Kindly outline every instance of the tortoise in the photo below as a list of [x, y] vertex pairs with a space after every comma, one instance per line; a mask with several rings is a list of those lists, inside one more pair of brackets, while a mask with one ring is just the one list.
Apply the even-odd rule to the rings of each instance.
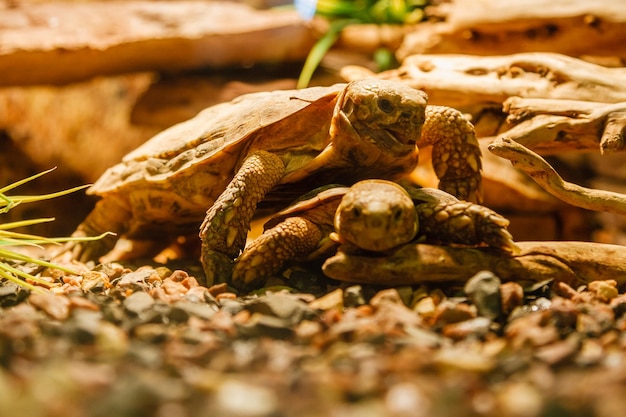
[[228, 102], [209, 107], [191, 119], [166, 129], [123, 158], [122, 162], [108, 169], [87, 192], [103, 197], [76, 230], [73, 236], [94, 236], [110, 230], [117, 235], [97, 240], [72, 242], [69, 248], [77, 260], [96, 260], [113, 248], [119, 234], [129, 239], [157, 239], [164, 243], [170, 238], [193, 233], [200, 224], [201, 259], [209, 284], [217, 277], [229, 277], [233, 262], [245, 245], [249, 224], [259, 202], [266, 199], [275, 210], [287, 205], [294, 197], [322, 185], [336, 182], [348, 184], [367, 178], [398, 179], [411, 172], [417, 164], [418, 147], [433, 145], [433, 166], [440, 181], [439, 187], [463, 199], [478, 200], [480, 193], [481, 169], [480, 150], [471, 123], [457, 110], [439, 106], [427, 106], [427, 94], [397, 81], [370, 79], [331, 86], [247, 94]]
[[232, 275], [232, 285], [243, 289], [259, 286], [265, 279], [279, 271], [290, 260], [312, 260], [331, 253], [340, 244], [351, 245], [353, 250], [365, 251], [373, 256], [378, 256], [418, 238], [428, 243], [468, 245], [472, 246], [487, 245], [511, 253], [517, 252], [517, 247], [507, 229], [509, 221], [489, 208], [466, 201], [461, 201], [446, 192], [432, 188], [420, 188], [403, 186], [387, 180], [372, 179], [360, 181], [350, 187], [335, 185], [324, 186], [305, 195], [290, 206], [278, 213], [265, 223], [263, 234], [249, 244], [235, 263]]

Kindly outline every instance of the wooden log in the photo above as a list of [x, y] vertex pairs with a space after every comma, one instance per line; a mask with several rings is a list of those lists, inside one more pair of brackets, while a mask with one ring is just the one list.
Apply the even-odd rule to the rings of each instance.
[[393, 285], [412, 285], [429, 282], [445, 283], [450, 282], [461, 283], [466, 281], [475, 274], [483, 270], [491, 270], [503, 280], [526, 283], [539, 282], [549, 280], [562, 281], [574, 286], [596, 280], [615, 279], [620, 285], [626, 283], [626, 251], [623, 246], [588, 242], [564, 241], [551, 241], [549, 242], [517, 242], [521, 250], [517, 255], [510, 255], [488, 248], [458, 248], [415, 243], [404, 245], [387, 256], [369, 256], [345, 252], [340, 249], [337, 254], [326, 261], [323, 267], [325, 274], [332, 278], [343, 281], [366, 284]]
[[[400, 68], [380, 73], [377, 77], [403, 81], [416, 88], [422, 89], [428, 93], [430, 104], [446, 105], [458, 108], [482, 103], [484, 105], [500, 105], [509, 97], [561, 99], [613, 103], [626, 101], [626, 69], [606, 67], [563, 55], [552, 53], [523, 53], [511, 55], [482, 57], [469, 55], [414, 55], [406, 58]], [[362, 68], [346, 66], [340, 75], [349, 81], [373, 75]]]
[[605, 211], [622, 215], [626, 215], [626, 195], [618, 193], [587, 188], [563, 180], [555, 170], [541, 156], [509, 138], [499, 138], [489, 145], [489, 151], [503, 158], [509, 159], [515, 167], [528, 174], [538, 184], [552, 195], [572, 205], [595, 211]]
[[609, 0], [588, 1], [582, 0], [454, 0], [444, 4], [439, 13], [446, 16], [443, 22], [418, 26], [414, 32], [406, 35], [398, 53], [399, 60], [415, 54], [465, 53], [479, 55], [492, 55], [522, 52], [551, 51], [573, 56], [593, 55], [626, 57], [626, 44], [624, 40], [624, 25], [626, 21], [626, 2]]
[[525, 99], [517, 97], [513, 97], [505, 101], [503, 108], [509, 115], [506, 121], [516, 125], [499, 137], [508, 138], [544, 155], [561, 153], [565, 151], [581, 150], [586, 151], [614, 152], [623, 150], [626, 139], [625, 135], [626, 125], [626, 102], [612, 104], [571, 100], [537, 99]]
[[270, 63], [303, 60], [315, 41], [312, 31], [294, 11], [256, 10], [242, 4], [226, 2], [171, 1], [78, 2], [52, 2], [48, 3], [10, 2], [0, 6], [0, 85], [64, 84], [101, 75], [141, 71], [163, 71], [168, 72], [209, 67], [249, 66], [258, 63]]

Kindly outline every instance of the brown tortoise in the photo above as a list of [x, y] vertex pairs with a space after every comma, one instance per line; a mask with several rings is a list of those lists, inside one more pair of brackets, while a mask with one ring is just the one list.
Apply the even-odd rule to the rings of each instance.
[[373, 256], [377, 256], [416, 239], [430, 243], [467, 245], [471, 246], [486, 245], [512, 253], [518, 250], [508, 230], [509, 221], [492, 210], [480, 205], [460, 200], [443, 191], [429, 188], [402, 187], [394, 182], [373, 179], [361, 181], [349, 187], [330, 185], [314, 190], [274, 216], [265, 225], [263, 234], [248, 245], [236, 262], [232, 276], [232, 283], [239, 288], [257, 287], [282, 268], [290, 260], [312, 260], [332, 253], [338, 244], [350, 245], [356, 250], [369, 252]]
[[[427, 94], [399, 82], [371, 79], [326, 87], [248, 94], [229, 102], [207, 108], [191, 119], [167, 129], [124, 157], [121, 163], [107, 170], [88, 192], [103, 197], [84, 221], [78, 226], [75, 236], [91, 236], [110, 231], [130, 239], [158, 239], [163, 244], [176, 236], [189, 234], [199, 227], [202, 244], [202, 261], [209, 283], [229, 276], [233, 261], [244, 247], [250, 222], [260, 201], [268, 200], [275, 209], [286, 205], [292, 198], [318, 186], [335, 182], [346, 184], [369, 178], [397, 179], [411, 172], [416, 165], [419, 147], [433, 145], [432, 162], [440, 182], [439, 187], [463, 199], [476, 200], [479, 194], [481, 165], [479, 148], [472, 125], [455, 109], [427, 105]], [[77, 259], [98, 259], [114, 246], [117, 236], [109, 236], [97, 241], [73, 242], [70, 248]]]

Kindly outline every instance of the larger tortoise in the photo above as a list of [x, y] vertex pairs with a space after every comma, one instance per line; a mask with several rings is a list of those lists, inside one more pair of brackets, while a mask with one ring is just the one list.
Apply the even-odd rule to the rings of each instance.
[[[395, 81], [371, 79], [326, 87], [248, 94], [229, 102], [207, 108], [191, 119], [167, 129], [124, 157], [121, 163], [107, 170], [88, 192], [103, 197], [75, 232], [75, 236], [92, 236], [111, 231], [131, 239], [166, 239], [188, 234], [199, 227], [202, 244], [202, 262], [209, 284], [217, 277], [223, 279], [229, 275], [233, 261], [244, 247], [249, 226], [259, 202], [269, 198], [277, 209], [276, 198], [286, 205], [292, 198], [318, 186], [334, 182], [348, 184], [367, 178], [397, 179], [411, 172], [417, 163], [419, 147], [433, 145], [432, 161], [442, 189], [462, 199], [477, 200], [480, 187], [480, 152], [473, 127], [456, 109], [427, 105], [427, 94]], [[80, 260], [97, 259], [112, 249], [118, 237], [110, 236], [101, 240], [72, 243], [74, 256]]]

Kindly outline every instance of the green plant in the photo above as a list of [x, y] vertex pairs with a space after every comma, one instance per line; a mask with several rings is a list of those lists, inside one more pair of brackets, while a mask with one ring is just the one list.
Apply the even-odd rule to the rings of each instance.
[[[311, 0], [296, 0], [295, 4], [297, 9], [304, 18], [312, 18], [314, 14], [327, 18], [330, 22], [328, 30], [318, 41], [309, 52], [298, 81], [297, 88], [303, 88], [307, 86], [314, 72], [327, 52], [337, 40], [345, 27], [354, 24], [409, 24], [421, 21], [424, 17], [424, 7], [428, 4], [428, 0]], [[389, 54], [382, 52], [378, 55], [388, 59]]]
[[[12, 261], [33, 263], [44, 267], [55, 268], [72, 274], [76, 274], [74, 270], [43, 260], [32, 257], [7, 248], [18, 246], [36, 246], [61, 243], [73, 240], [92, 240], [102, 238], [106, 233], [100, 236], [87, 238], [59, 237], [51, 238], [16, 232], [12, 229], [53, 221], [55, 218], [40, 218], [6, 223], [0, 222], [0, 277], [13, 282], [25, 288], [35, 291], [42, 291], [50, 286], [49, 282], [17, 268], [9, 263]], [[48, 170], [0, 188], [0, 215], [8, 213], [11, 209], [20, 204], [46, 200], [65, 195], [88, 187], [88, 185], [80, 186], [53, 193], [41, 195], [7, 195], [6, 193], [24, 184], [50, 172], [55, 168]]]

